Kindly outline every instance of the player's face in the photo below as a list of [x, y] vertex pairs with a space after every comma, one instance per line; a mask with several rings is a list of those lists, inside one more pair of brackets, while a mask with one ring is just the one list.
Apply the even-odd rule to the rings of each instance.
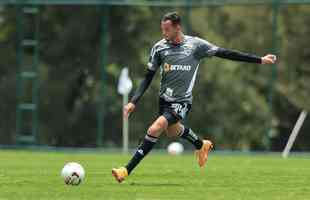
[[172, 20], [168, 20], [164, 21], [161, 21], [161, 28], [162, 34], [165, 39], [170, 41], [174, 41], [178, 34], [179, 34], [180, 30], [180, 25], [173, 25], [171, 21]]

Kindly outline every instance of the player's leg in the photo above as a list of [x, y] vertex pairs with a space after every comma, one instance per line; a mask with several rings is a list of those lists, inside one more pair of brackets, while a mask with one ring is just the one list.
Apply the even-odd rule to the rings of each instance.
[[157, 118], [157, 119], [149, 128], [145, 137], [143, 141], [138, 147], [136, 151], [131, 159], [125, 167], [123, 167], [116, 169], [112, 169], [112, 173], [118, 182], [122, 182], [132, 171], [146, 155], [150, 152], [157, 141], [162, 132], [167, 129], [168, 125], [168, 121], [167, 120], [164, 116], [161, 116]]
[[203, 140], [198, 137], [190, 128], [186, 127], [182, 124], [179, 122], [169, 126], [167, 129], [166, 134], [170, 137], [177, 137], [179, 136], [184, 139], [188, 141], [194, 145], [197, 150], [196, 149], [197, 160], [198, 158], [198, 163], [200, 167], [204, 166], [208, 158], [208, 154], [209, 152], [213, 147], [213, 145], [211, 141], [209, 140]]
[[143, 144], [140, 144], [133, 157], [126, 166], [127, 170], [129, 175], [131, 172], [138, 164], [151, 150], [156, 143], [159, 137], [163, 131], [167, 128], [168, 124], [167, 120], [162, 116], [161, 116], [157, 118], [157, 119], [149, 128], [142, 143]]
[[166, 131], [165, 132], [168, 137], [177, 137], [179, 136], [182, 131], [183, 133], [184, 127], [182, 127], [180, 122], [179, 121], [174, 124], [170, 125], [169, 125]]
[[178, 136], [188, 141], [193, 144], [196, 149], [199, 150], [203, 145], [203, 140], [198, 137], [190, 128], [186, 127], [178, 121], [178, 122], [168, 127], [166, 132], [169, 137], [178, 137]]
[[191, 104], [183, 102], [184, 103], [180, 102], [181, 103], [172, 103], [167, 106], [170, 107], [166, 109], [167, 116], [171, 115], [172, 116], [176, 119], [173, 123], [169, 123], [169, 125], [167, 129], [167, 135], [171, 137], [175, 136], [179, 136], [193, 144], [198, 151], [203, 145], [203, 141], [189, 128], [184, 126], [180, 121], [185, 119], [191, 109]]

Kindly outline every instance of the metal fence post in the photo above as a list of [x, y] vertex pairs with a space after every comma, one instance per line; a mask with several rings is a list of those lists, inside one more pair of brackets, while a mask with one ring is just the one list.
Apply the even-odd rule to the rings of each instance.
[[105, 75], [105, 70], [107, 62], [107, 51], [108, 53], [107, 46], [107, 41], [108, 21], [108, 10], [107, 6], [103, 6], [100, 10], [101, 14], [101, 31], [100, 58], [100, 82], [99, 103], [97, 111], [97, 134], [96, 141], [97, 147], [103, 146], [102, 145], [102, 140], [104, 133], [104, 101], [105, 97], [104, 99], [105, 88], [104, 88], [106, 73]]

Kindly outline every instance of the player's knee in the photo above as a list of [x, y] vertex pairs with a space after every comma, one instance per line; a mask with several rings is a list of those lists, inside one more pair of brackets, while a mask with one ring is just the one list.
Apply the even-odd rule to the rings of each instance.
[[158, 135], [159, 129], [159, 128], [153, 125], [150, 127], [149, 128], [147, 132], [149, 135], [156, 137]]
[[161, 132], [162, 132], [162, 130], [160, 126], [156, 125], [151, 125], [153, 126], [149, 127], [148, 131], [147, 131], [149, 135], [156, 136]]
[[148, 130], [148, 134], [153, 136], [158, 137], [160, 136], [162, 132], [166, 130], [168, 126], [168, 124], [167, 120], [163, 117], [159, 117], [149, 128]]
[[165, 128], [164, 124], [160, 123], [156, 123], [149, 127], [148, 131], [147, 131], [149, 135], [156, 136], [156, 137], [162, 132], [166, 129]]

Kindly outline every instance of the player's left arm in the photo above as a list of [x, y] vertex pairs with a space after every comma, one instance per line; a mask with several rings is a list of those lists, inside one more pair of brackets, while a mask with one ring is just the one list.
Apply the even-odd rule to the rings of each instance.
[[256, 55], [242, 52], [234, 50], [225, 49], [225, 48], [218, 47], [214, 55], [214, 56], [218, 57], [232, 60], [236, 61], [240, 61], [253, 63], [264, 64], [274, 64], [276, 61], [276, 56], [271, 54], [268, 54], [262, 57], [260, 57]]

